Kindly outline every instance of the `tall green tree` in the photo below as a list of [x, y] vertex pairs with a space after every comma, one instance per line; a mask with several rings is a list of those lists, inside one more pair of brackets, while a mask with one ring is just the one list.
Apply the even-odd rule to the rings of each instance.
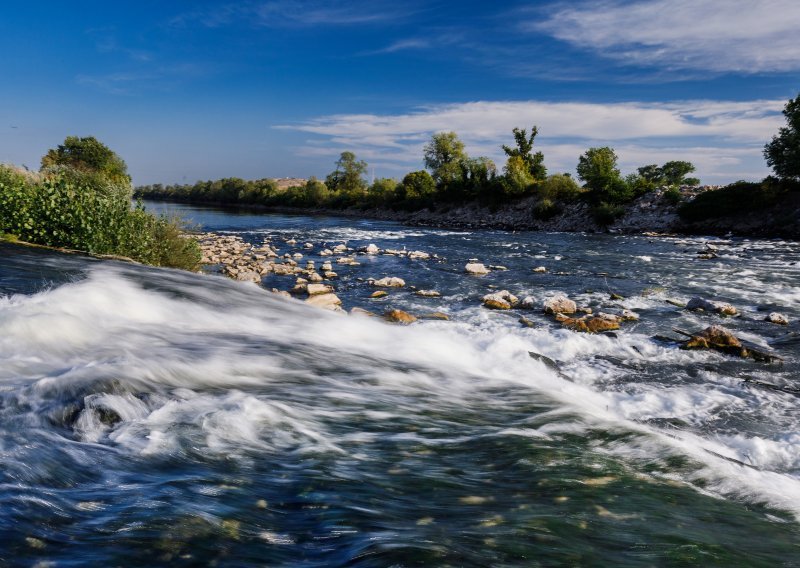
[[50, 149], [41, 160], [41, 170], [61, 166], [65, 166], [81, 172], [92, 174], [98, 174], [112, 183], [130, 189], [131, 185], [131, 179], [127, 171], [127, 166], [123, 159], [108, 147], [92, 136], [84, 137], [68, 136], [63, 143], [54, 149]]
[[436, 191], [436, 187], [433, 177], [425, 170], [422, 170], [408, 173], [403, 179], [400, 185], [403, 197], [412, 200], [422, 200], [431, 199], [434, 195]]
[[336, 169], [326, 177], [325, 184], [330, 191], [354, 194], [359, 193], [364, 194], [367, 188], [367, 184], [364, 178], [368, 167], [365, 161], [358, 160], [353, 152], [346, 151], [341, 153], [339, 160], [336, 163]]
[[431, 172], [434, 180], [438, 186], [442, 187], [460, 179], [462, 175], [461, 163], [467, 159], [464, 145], [455, 132], [441, 132], [433, 135], [431, 140], [424, 146], [424, 164]]
[[580, 158], [576, 169], [580, 179], [584, 181], [591, 196], [596, 202], [620, 203], [630, 200], [632, 196], [632, 190], [622, 177], [617, 165], [618, 157], [611, 147], [594, 147], [586, 151]]
[[690, 177], [687, 177], [688, 174], [694, 172], [696, 168], [691, 162], [678, 160], [666, 162], [660, 169], [665, 183], [670, 186], [693, 185], [699, 185], [699, 179]]
[[788, 125], [780, 128], [778, 134], [764, 147], [764, 155], [768, 165], [772, 168], [776, 176], [781, 179], [796, 180], [800, 181], [800, 93], [797, 97], [788, 101], [783, 111]]
[[513, 148], [503, 144], [502, 148], [509, 159], [518, 158], [522, 159], [526, 166], [531, 177], [536, 181], [540, 181], [545, 179], [547, 175], [547, 171], [543, 163], [544, 157], [541, 151], [533, 153], [534, 140], [538, 133], [538, 127], [534, 125], [531, 129], [531, 133], [528, 137], [526, 129], [513, 128], [513, 133], [516, 145], [517, 146]]

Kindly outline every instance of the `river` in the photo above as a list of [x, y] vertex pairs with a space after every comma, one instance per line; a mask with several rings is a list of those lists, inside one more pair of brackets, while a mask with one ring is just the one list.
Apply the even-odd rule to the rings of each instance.
[[[294, 279], [270, 275], [261, 287], [211, 274], [201, 275], [0, 244], [0, 565], [433, 566], [800, 566], [800, 243], [788, 241], [419, 229], [381, 221], [242, 213], [153, 202], [148, 209], [180, 213], [206, 230], [238, 235], [257, 245], [269, 238], [282, 253], [298, 251], [318, 263], [321, 248], [337, 244], [426, 251], [441, 257], [427, 261], [382, 255], [359, 255], [360, 266], [336, 266], [334, 286], [346, 309], [360, 307], [379, 313], [390, 307], [415, 313], [445, 312], [451, 321], [422, 320], [407, 327], [321, 310], [269, 293], [268, 288], [290, 289]], [[611, 334], [575, 334], [536, 311], [492, 311], [481, 307], [480, 297], [498, 288], [541, 300], [560, 291], [593, 310], [633, 309], [642, 317]], [[785, 360], [780, 364], [741, 360], [710, 351], [685, 351], [656, 336], [673, 335], [672, 328], [696, 331], [717, 322]], [[695, 296], [726, 300], [741, 310], [738, 319], [689, 312], [666, 302]], [[422, 298], [403, 288], [375, 301], [367, 277], [398, 276], [419, 289], [436, 289], [442, 297]], [[508, 268], [479, 278], [464, 275], [463, 266], [471, 259]], [[789, 327], [762, 321], [771, 310], [788, 315]], [[718, 247], [717, 259], [697, 258], [708, 242]], [[528, 353], [552, 358], [557, 370]], [[519, 324], [520, 314], [532, 320], [534, 328]]]

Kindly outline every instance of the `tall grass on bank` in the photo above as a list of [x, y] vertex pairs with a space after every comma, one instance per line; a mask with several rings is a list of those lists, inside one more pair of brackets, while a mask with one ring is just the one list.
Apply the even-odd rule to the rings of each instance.
[[21, 240], [42, 245], [80, 250], [92, 253], [124, 256], [147, 264], [195, 270], [200, 263], [200, 250], [195, 240], [181, 237], [181, 225], [177, 220], [151, 215], [140, 204], [132, 208], [129, 196], [124, 192], [114, 190], [79, 172], [60, 170], [42, 173], [31, 173], [7, 166], [0, 166], [0, 232], [13, 235]]

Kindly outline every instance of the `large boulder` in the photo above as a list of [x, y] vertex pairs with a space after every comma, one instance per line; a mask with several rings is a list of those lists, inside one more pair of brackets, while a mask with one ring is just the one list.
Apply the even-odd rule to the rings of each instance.
[[384, 319], [392, 323], [409, 324], [418, 321], [416, 317], [402, 310], [396, 309], [392, 309], [387, 311], [384, 315]]
[[370, 282], [372, 286], [381, 287], [404, 287], [406, 282], [402, 279], [397, 277], [386, 277], [376, 280], [371, 280]]
[[738, 313], [737, 309], [729, 303], [703, 299], [704, 298], [694, 297], [686, 304], [686, 309], [692, 311], [702, 311], [716, 313], [721, 315], [732, 316], [737, 315]]
[[566, 314], [564, 315], [574, 314], [577, 310], [577, 304], [563, 295], [558, 296], [552, 297], [544, 300], [543, 305], [544, 312], [548, 314]]
[[489, 271], [484, 264], [480, 263], [468, 263], [465, 267], [465, 273], [473, 275], [484, 275], [489, 273]]
[[714, 349], [742, 356], [743, 347], [740, 341], [731, 331], [724, 327], [717, 325], [713, 325], [698, 333], [692, 335], [682, 346], [685, 349]]
[[331, 293], [333, 291], [332, 287], [324, 284], [318, 283], [310, 283], [306, 285], [306, 291], [309, 296], [312, 296]]
[[774, 324], [783, 325], [789, 325], [789, 320], [787, 316], [783, 314], [776, 312], [771, 312], [764, 320]]
[[485, 295], [482, 300], [484, 307], [491, 309], [506, 310], [518, 303], [518, 298], [506, 290]]
[[571, 318], [562, 314], [556, 314], [556, 320], [560, 322], [566, 327], [581, 332], [596, 333], [615, 330], [619, 329], [620, 319], [614, 315], [601, 313], [595, 316], [584, 316], [580, 318]]
[[327, 293], [323, 294], [319, 294], [310, 296], [304, 302], [308, 304], [317, 307], [333, 311], [341, 311], [341, 301], [334, 293]]

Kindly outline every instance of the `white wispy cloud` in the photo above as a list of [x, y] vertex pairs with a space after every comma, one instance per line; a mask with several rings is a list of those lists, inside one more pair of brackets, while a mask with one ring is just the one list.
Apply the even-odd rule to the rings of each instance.
[[414, 11], [413, 6], [408, 3], [401, 5], [393, 4], [380, 0], [368, 1], [280, 0], [268, 0], [233, 3], [201, 8], [176, 16], [170, 23], [177, 26], [185, 26], [196, 23], [211, 28], [226, 26], [238, 22], [245, 22], [256, 26], [277, 27], [343, 26], [398, 21]]
[[522, 29], [536, 33], [543, 32], [578, 47], [595, 50], [598, 54], [640, 66], [659, 66], [675, 70], [751, 73], [796, 71], [800, 68], [800, 3], [796, 0], [645, 0], [632, 2], [628, 0], [606, 0], [555, 5], [548, 8], [548, 15], [542, 22], [540, 18], [521, 24]]
[[552, 171], [572, 171], [580, 154], [590, 146], [611, 145], [617, 150], [623, 169], [630, 171], [643, 164], [678, 159], [693, 160], [705, 182], [727, 181], [766, 173], [760, 149], [783, 122], [780, 112], [785, 100], [761, 100], [742, 102], [702, 100], [665, 103], [628, 102], [624, 103], [553, 102], [535, 101], [484, 101], [423, 107], [403, 114], [349, 114], [325, 116], [294, 125], [280, 125], [275, 128], [304, 132], [314, 136], [296, 153], [310, 157], [333, 156], [343, 150], [352, 150], [369, 161], [377, 161], [399, 172], [420, 167], [423, 146], [434, 132], [454, 130], [464, 140], [471, 155], [488, 155], [502, 164], [501, 144], [512, 142], [511, 131], [514, 127], [539, 126], [538, 147], [545, 152], [546, 162]]

